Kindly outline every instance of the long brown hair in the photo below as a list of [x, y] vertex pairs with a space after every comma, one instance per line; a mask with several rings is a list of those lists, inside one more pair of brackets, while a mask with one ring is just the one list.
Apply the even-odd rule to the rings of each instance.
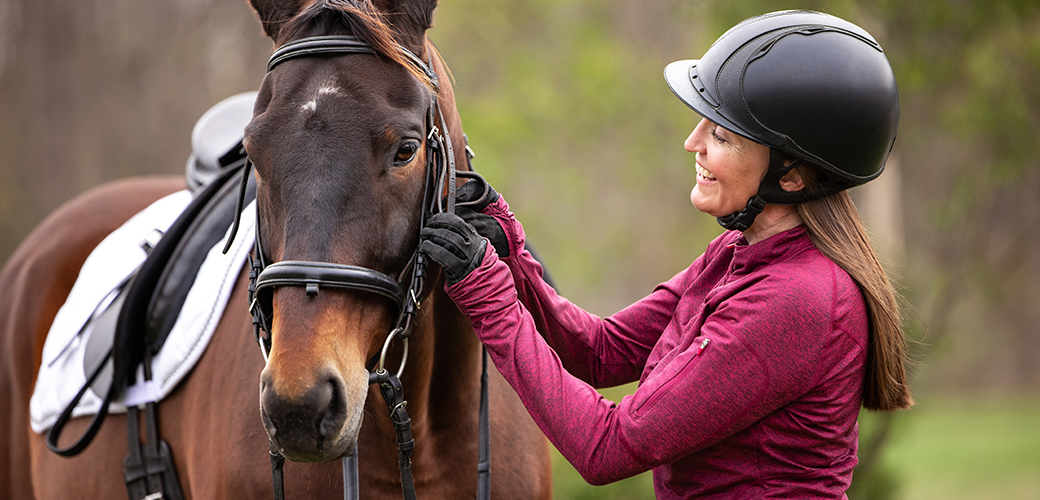
[[[856, 207], [846, 190], [796, 206], [797, 210], [807, 229], [810, 239], [820, 251], [848, 273], [861, 290], [867, 306], [869, 317], [869, 342], [862, 405], [869, 410], [886, 411], [909, 408], [914, 404], [907, 378], [906, 368], [908, 348], [896, 292], [877, 256]], [[814, 168], [803, 163], [797, 167], [807, 187], [811, 187], [817, 173]]]

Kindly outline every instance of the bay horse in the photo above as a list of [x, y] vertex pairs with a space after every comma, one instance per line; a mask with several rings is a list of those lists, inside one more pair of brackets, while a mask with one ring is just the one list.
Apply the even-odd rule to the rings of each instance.
[[[282, 61], [264, 77], [243, 143], [255, 168], [260, 241], [253, 253], [271, 261], [305, 261], [366, 268], [390, 276], [404, 275], [411, 264], [424, 208], [431, 102], [443, 112], [437, 123], [454, 139], [463, 136], [446, 68], [426, 36], [437, 0], [250, 0], [265, 33], [279, 47], [309, 36], [352, 36], [373, 49], [371, 54], [319, 54]], [[273, 490], [268, 450], [271, 442], [292, 462], [284, 468], [285, 498], [343, 498], [343, 471], [335, 460], [357, 448], [362, 498], [401, 498], [401, 484], [394, 430], [377, 387], [369, 385], [369, 373], [395, 318], [394, 304], [380, 295], [353, 289], [322, 288], [319, 294], [299, 286], [275, 287], [269, 298], [269, 351], [258, 349], [248, 299], [249, 272], [243, 270], [207, 351], [179, 387], [158, 405], [159, 432], [170, 445], [186, 499], [272, 498]], [[126, 498], [121, 465], [127, 451], [126, 414], [109, 415], [91, 446], [71, 459], [51, 453], [28, 425], [28, 403], [41, 360], [44, 338], [89, 252], [108, 234], [153, 201], [185, 187], [181, 177], [148, 177], [118, 181], [95, 189], [63, 205], [35, 229], [9, 259], [0, 275], [0, 463], [0, 499]], [[443, 273], [431, 264], [410, 341], [407, 365], [400, 375], [415, 443], [412, 465], [417, 498], [473, 498], [477, 489], [478, 429], [481, 347], [468, 321], [443, 292]], [[492, 367], [490, 375], [491, 495], [495, 498], [550, 498], [549, 446], [510, 387]], [[400, 56], [405, 50], [434, 68], [437, 86]], [[464, 146], [457, 144], [452, 157], [461, 170], [468, 165]], [[87, 427], [89, 416], [68, 423], [69, 435]], [[388, 356], [403, 356], [398, 342]]]

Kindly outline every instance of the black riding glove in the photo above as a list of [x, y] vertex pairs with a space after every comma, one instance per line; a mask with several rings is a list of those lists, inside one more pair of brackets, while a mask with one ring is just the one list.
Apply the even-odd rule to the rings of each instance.
[[441, 265], [446, 274], [449, 285], [458, 283], [481, 264], [485, 253], [487, 242], [474, 228], [457, 215], [444, 213], [432, 216], [420, 234], [421, 241], [419, 250]]
[[500, 194], [482, 179], [474, 179], [467, 182], [456, 190], [456, 212], [461, 218], [474, 227], [479, 234], [490, 241], [495, 249], [498, 256], [504, 258], [510, 255], [508, 240], [498, 220], [491, 216], [482, 213], [486, 207], [500, 198]]

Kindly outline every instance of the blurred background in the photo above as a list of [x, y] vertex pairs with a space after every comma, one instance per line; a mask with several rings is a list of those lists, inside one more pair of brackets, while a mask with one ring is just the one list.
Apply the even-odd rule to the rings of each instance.
[[[898, 79], [902, 107], [899, 135], [885, 175], [853, 193], [906, 303], [907, 327], [916, 341], [913, 380], [917, 407], [897, 414], [862, 414], [860, 460], [849, 498], [942, 499], [975, 498], [1040, 499], [1040, 158], [1040, 2], [1029, 0], [730, 1], [726, 0], [443, 0], [430, 33], [454, 73], [459, 109], [476, 156], [475, 165], [509, 201], [549, 267], [562, 294], [591, 311], [605, 316], [649, 293], [654, 286], [689, 265], [722, 230], [711, 217], [696, 212], [687, 199], [694, 182], [693, 159], [681, 145], [699, 118], [671, 95], [661, 76], [665, 63], [700, 56], [727, 28], [752, 15], [788, 8], [810, 8], [841, 16], [869, 30], [885, 48]], [[65, 200], [104, 182], [134, 174], [182, 174], [194, 121], [218, 100], [259, 86], [271, 45], [243, 0], [0, 0], [0, 263], [41, 219]], [[604, 488], [587, 486], [557, 455], [554, 488], [557, 499], [654, 498], [649, 473]], [[616, 401], [634, 388], [624, 387], [604, 392]]]

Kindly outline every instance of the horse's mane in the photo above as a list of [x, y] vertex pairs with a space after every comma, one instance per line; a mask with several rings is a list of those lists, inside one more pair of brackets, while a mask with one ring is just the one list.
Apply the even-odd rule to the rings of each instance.
[[[387, 19], [388, 15], [378, 10], [370, 0], [317, 0], [286, 23], [279, 32], [276, 43], [279, 46], [302, 36], [316, 32], [326, 35], [354, 35], [368, 44], [378, 53], [404, 67], [426, 85], [432, 88], [433, 84], [424, 72], [413, 66], [399, 48], [402, 44], [402, 36]], [[418, 23], [426, 29], [430, 24], [429, 16], [416, 10], [396, 15], [408, 17], [407, 22]]]

